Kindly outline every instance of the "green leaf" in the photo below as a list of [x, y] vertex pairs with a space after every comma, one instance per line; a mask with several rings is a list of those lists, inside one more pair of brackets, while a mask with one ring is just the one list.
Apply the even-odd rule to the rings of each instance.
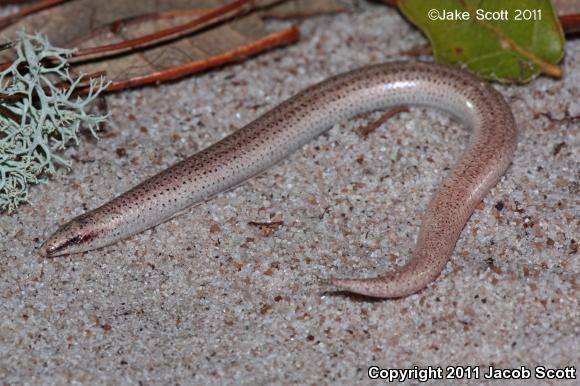
[[399, 0], [398, 5], [402, 12], [425, 33], [431, 42], [437, 62], [447, 64], [458, 63], [463, 64], [484, 78], [506, 83], [515, 82], [521, 83], [526, 82], [542, 72], [552, 76], [560, 76], [561, 70], [556, 65], [564, 56], [564, 35], [550, 0], [439, 0], [435, 1], [415, 0]]

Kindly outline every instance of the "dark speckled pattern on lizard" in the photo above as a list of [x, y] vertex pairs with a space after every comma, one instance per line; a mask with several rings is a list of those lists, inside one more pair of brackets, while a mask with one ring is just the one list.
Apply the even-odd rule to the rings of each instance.
[[338, 121], [364, 112], [400, 105], [425, 105], [442, 109], [456, 116], [472, 129], [471, 139], [464, 156], [438, 189], [425, 212], [415, 251], [409, 262], [398, 270], [371, 279], [335, 279], [330, 281], [335, 287], [369, 296], [385, 298], [400, 297], [419, 291], [435, 279], [445, 267], [460, 234], [475, 207], [504, 173], [512, 158], [517, 143], [517, 129], [510, 109], [499, 93], [476, 78], [463, 71], [443, 66], [419, 62], [394, 62], [365, 67], [330, 78], [301, 92], [219, 142], [163, 171], [102, 206], [78, 217], [63, 226], [42, 245], [40, 252], [43, 256], [55, 256], [86, 251], [106, 246], [163, 222], [195, 204], [203, 201], [262, 172], [329, 128]]

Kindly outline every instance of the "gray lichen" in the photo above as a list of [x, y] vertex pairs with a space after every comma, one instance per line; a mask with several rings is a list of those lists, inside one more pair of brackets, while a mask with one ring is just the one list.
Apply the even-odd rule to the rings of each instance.
[[95, 135], [99, 125], [109, 117], [86, 113], [87, 107], [109, 84], [103, 77], [89, 79], [89, 92], [82, 96], [75, 95], [75, 89], [87, 78], [82, 76], [72, 78], [67, 61], [74, 50], [53, 47], [43, 36], [20, 33], [14, 45], [17, 55], [16, 60], [6, 69], [0, 72], [0, 159], [0, 211], [13, 212], [19, 204], [26, 202], [30, 185], [46, 181], [47, 175], [55, 173], [56, 163], [68, 167], [70, 163], [59, 155], [65, 147], [73, 141], [78, 144], [78, 133], [81, 126], [88, 128]]

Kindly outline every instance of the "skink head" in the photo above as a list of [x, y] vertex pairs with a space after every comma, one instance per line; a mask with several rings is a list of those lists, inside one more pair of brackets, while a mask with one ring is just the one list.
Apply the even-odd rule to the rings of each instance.
[[74, 253], [78, 253], [97, 248], [96, 244], [98, 231], [94, 230], [90, 223], [84, 219], [87, 217], [83, 215], [72, 220], [68, 223], [62, 226], [49, 238], [43, 243], [39, 250], [39, 254], [44, 257], [54, 257]]

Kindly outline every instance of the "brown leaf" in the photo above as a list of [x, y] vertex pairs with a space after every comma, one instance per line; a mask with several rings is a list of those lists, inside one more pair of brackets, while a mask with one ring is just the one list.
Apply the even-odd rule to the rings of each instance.
[[[108, 79], [114, 81], [107, 90], [113, 90], [172, 79], [250, 56], [272, 47], [294, 41], [298, 38], [298, 29], [294, 27], [271, 33], [266, 30], [260, 18], [265, 12], [277, 10], [280, 15], [289, 12], [281, 0], [221, 0], [167, 0], [160, 2], [153, 0], [108, 2], [104, 4], [87, 0], [77, 0], [64, 3], [21, 18], [18, 22], [3, 30], [3, 35], [13, 39], [17, 31], [24, 29], [30, 33], [39, 31], [45, 33], [53, 45], [79, 48], [72, 60], [76, 73], [95, 74], [105, 72]], [[339, 0], [316, 0], [311, 2], [300, 0], [290, 8], [296, 14], [308, 14], [338, 11]], [[0, 62], [11, 62], [15, 53], [10, 50], [0, 52]], [[48, 1], [40, 1], [35, 6], [44, 3]], [[197, 8], [190, 8], [193, 2]], [[25, 9], [20, 14], [28, 14]]]
[[[104, 61], [81, 64], [75, 66], [76, 71], [90, 73], [102, 70], [106, 71], [107, 79], [114, 81], [109, 90], [135, 86], [152, 82], [173, 79], [191, 73], [207, 69], [233, 60], [252, 55], [274, 45], [295, 40], [298, 34], [297, 30], [293, 28], [278, 33], [266, 34], [261, 21], [256, 15], [252, 14], [243, 18], [197, 34], [190, 38], [181, 39], [172, 43], [108, 59]], [[156, 24], [164, 24], [161, 20]]]
[[[100, 30], [105, 32], [100, 37], [106, 40], [99, 43], [99, 34], [93, 33], [88, 43], [81, 46], [75, 45], [80, 50], [74, 55], [81, 60], [86, 60], [106, 56], [116, 55], [120, 53], [133, 51], [137, 49], [150, 46], [190, 35], [195, 32], [216, 25], [225, 20], [231, 21], [234, 16], [245, 14], [255, 9], [259, 9], [253, 0], [237, 0], [214, 9], [201, 9], [177, 10], [119, 20], [108, 26], [101, 27]], [[262, 0], [264, 6], [278, 0]], [[117, 42], [111, 42], [114, 38]], [[83, 41], [82, 37], [79, 41]]]
[[[90, 0], [61, 1], [59, 6], [51, 7], [22, 18], [17, 23], [13, 24], [2, 30], [2, 35], [10, 39], [14, 38], [17, 32], [23, 29], [29, 33], [38, 32], [46, 34], [53, 45], [63, 47], [70, 47], [69, 42], [73, 41], [79, 37], [87, 36], [94, 30], [113, 23], [118, 20], [128, 19], [144, 15], [155, 14], [177, 9], [191, 9], [192, 0], [166, 0], [162, 1], [152, 0], [99, 2]], [[195, 0], [196, 7], [202, 9], [214, 8], [229, 2], [225, 0]]]
[[269, 17], [281, 19], [304, 17], [315, 16], [315, 15], [337, 13], [344, 12], [346, 9], [346, 4], [338, 0], [295, 0], [291, 1], [285, 1], [280, 4], [265, 10], [261, 13], [263, 17]]
[[[33, 4], [26, 7], [23, 7], [20, 11], [10, 15], [0, 16], [0, 28], [8, 25], [13, 22], [17, 21], [25, 16], [39, 11], [60, 4], [69, 0], [44, 0], [42, 1], [37, 1]], [[8, 4], [29, 3], [27, 1], [11, 0], [0, 1], [0, 7]]]

